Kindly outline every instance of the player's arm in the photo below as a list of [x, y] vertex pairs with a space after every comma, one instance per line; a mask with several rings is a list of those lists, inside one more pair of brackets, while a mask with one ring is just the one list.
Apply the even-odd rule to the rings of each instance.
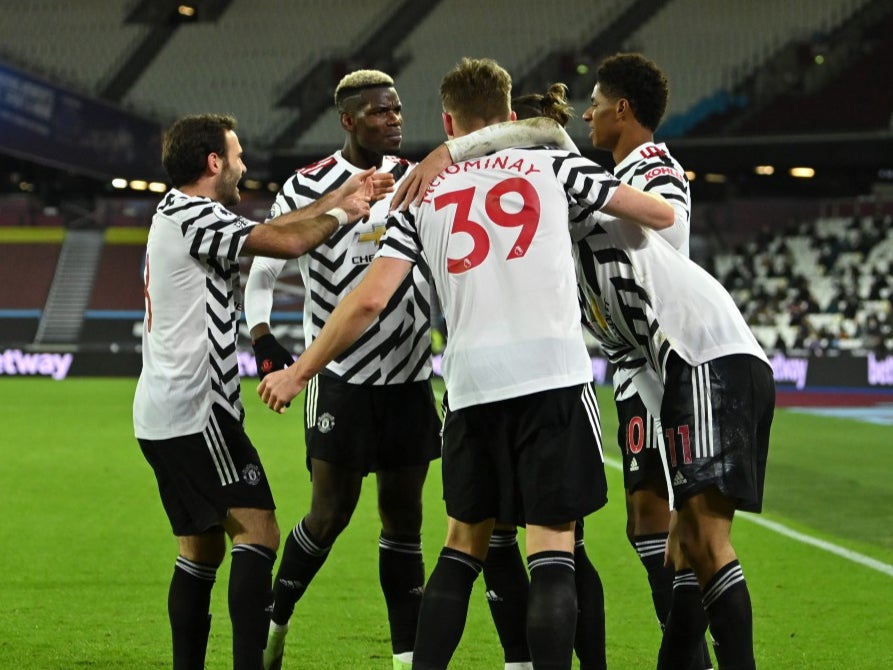
[[597, 218], [600, 223], [604, 220], [596, 216], [598, 211], [657, 230], [673, 225], [675, 215], [672, 207], [660, 196], [644, 192], [619, 181], [600, 165], [583, 156], [555, 155], [553, 166], [556, 177], [563, 185], [571, 204], [570, 213], [572, 233], [575, 227], [585, 227], [587, 216], [590, 226]]
[[286, 406], [309, 382], [318, 372], [355, 342], [384, 309], [414, 265], [406, 260], [381, 256], [377, 256], [370, 265], [363, 279], [337, 306], [317, 337], [293, 365], [286, 369], [268, 374], [258, 386], [258, 393], [264, 403], [274, 411], [283, 412]]
[[370, 202], [375, 191], [375, 181], [370, 178], [376, 169], [372, 168], [353, 176], [340, 186], [316, 202], [306, 207], [283, 214], [251, 229], [246, 239], [242, 250], [243, 254], [264, 256], [276, 258], [294, 258], [308, 252], [326, 240], [339, 226], [354, 222], [369, 215]]
[[403, 179], [391, 200], [390, 211], [406, 209], [411, 204], [420, 204], [430, 183], [451, 164], [508, 148], [539, 145], [550, 145], [579, 154], [578, 149], [562, 126], [551, 118], [539, 117], [517, 121], [509, 121], [488, 126], [460, 138], [453, 138], [440, 145], [421, 161], [412, 172]]
[[270, 326], [274, 287], [278, 277], [285, 265], [285, 260], [259, 256], [254, 258], [246, 285], [244, 298], [246, 321], [248, 325], [257, 368], [257, 375], [261, 379], [270, 372], [284, 368], [292, 364], [294, 358], [291, 352], [279, 343], [271, 331]]
[[675, 212], [672, 206], [661, 196], [653, 193], [646, 193], [621, 182], [610, 199], [600, 210], [613, 216], [637, 223], [645, 227], [657, 230], [662, 230], [673, 226], [675, 219]]

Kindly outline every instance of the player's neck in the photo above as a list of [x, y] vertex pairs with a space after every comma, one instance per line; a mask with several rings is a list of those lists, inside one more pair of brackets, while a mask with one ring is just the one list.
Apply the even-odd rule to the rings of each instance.
[[640, 128], [619, 138], [617, 144], [612, 151], [612, 156], [614, 160], [615, 164], [619, 164], [634, 150], [641, 145], [649, 142], [653, 142], [653, 135], [650, 130], [644, 128]]
[[383, 161], [383, 156], [381, 153], [367, 150], [353, 143], [348, 139], [345, 143], [342, 149], [342, 156], [350, 163], [356, 167], [364, 170], [373, 167], [380, 168]]
[[215, 182], [205, 178], [202, 178], [197, 181], [190, 184], [184, 185], [177, 188], [184, 194], [191, 197], [205, 197], [215, 201], [218, 200]]

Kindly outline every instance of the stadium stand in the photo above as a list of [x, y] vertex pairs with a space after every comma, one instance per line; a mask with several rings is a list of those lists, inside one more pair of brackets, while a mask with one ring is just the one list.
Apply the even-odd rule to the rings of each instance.
[[765, 233], [741, 245], [732, 253], [716, 255], [710, 267], [711, 271], [731, 292], [765, 350], [824, 355], [835, 352], [882, 353], [893, 352], [893, 289], [889, 277], [893, 262], [893, 202], [880, 203], [872, 214], [825, 215], [811, 221]]
[[34, 340], [44, 306], [47, 300], [62, 246], [64, 231], [57, 229], [18, 228], [9, 226], [0, 228], [0, 280], [5, 288], [0, 297], [0, 348], [14, 344], [27, 343]]
[[[96, 95], [100, 93], [105, 82], [112, 77], [133, 47], [150, 29], [146, 26], [125, 23], [125, 4], [117, 0], [94, 0], [77, 4], [76, 12], [70, 4], [51, 0], [31, 0], [21, 3], [4, 3], [3, 19], [0, 23], [0, 59], [19, 64], [78, 90]], [[52, 39], [47, 39], [47, 32], [52, 32]]]
[[[711, 11], [703, 11], [703, 3], [698, 0], [677, 0], [668, 4], [650, 21], [625, 41], [626, 49], [646, 53], [663, 67], [673, 84], [672, 93], [667, 111], [668, 121], [675, 115], [683, 115], [704, 98], [708, 98], [718, 91], [732, 91], [744, 76], [767, 63], [789, 42], [810, 39], [815, 33], [824, 33], [833, 29], [868, 0], [816, 0], [812, 2], [783, 2], [770, 5], [764, 2], [737, 2], [733, 0], [721, 0], [711, 3]], [[696, 34], [699, 39], [679, 39]]]
[[[250, 2], [233, 2], [215, 23], [195, 23], [177, 32], [123, 99], [127, 105], [164, 117], [212, 110], [236, 115], [240, 124], [240, 134], [267, 146], [294, 116], [294, 110], [276, 106], [278, 100], [296, 78], [315, 64], [322, 54], [345, 52], [381, 14], [387, 14], [388, 0], [371, 0], [359, 3], [342, 0], [319, 2], [285, 3], [274, 0], [254, 0]], [[328, 95], [328, 90], [320, 90], [319, 95]]]

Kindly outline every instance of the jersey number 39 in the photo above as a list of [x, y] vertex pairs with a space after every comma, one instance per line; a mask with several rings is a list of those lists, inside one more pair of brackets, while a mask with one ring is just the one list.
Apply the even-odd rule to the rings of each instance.
[[[507, 255], [506, 260], [521, 258], [526, 254], [533, 239], [540, 221], [540, 200], [534, 186], [528, 181], [520, 177], [513, 177], [500, 182], [487, 191], [485, 198], [485, 212], [490, 221], [501, 227], [520, 229]], [[434, 201], [435, 210], [439, 210], [449, 205], [456, 205], [456, 213], [451, 229], [451, 235], [465, 233], [471, 237], [472, 247], [468, 254], [460, 258], [447, 258], [448, 273], [461, 274], [482, 264], [489, 254], [491, 245], [490, 235], [486, 227], [470, 218], [476, 187], [470, 187], [437, 196]], [[520, 195], [521, 207], [516, 211], [508, 211], [503, 207], [502, 197], [511, 194]]]

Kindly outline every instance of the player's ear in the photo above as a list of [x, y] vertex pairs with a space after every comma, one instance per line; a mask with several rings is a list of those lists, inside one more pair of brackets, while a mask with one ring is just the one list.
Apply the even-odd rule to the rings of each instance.
[[617, 115], [620, 117], [624, 116], [626, 112], [628, 112], [630, 108], [628, 100], [624, 98], [620, 98], [616, 104]]
[[442, 113], [443, 127], [446, 135], [451, 138], [454, 136], [453, 121], [451, 114], [444, 112]]
[[348, 132], [353, 132], [355, 128], [355, 124], [353, 116], [349, 112], [343, 111], [340, 114], [340, 122], [343, 129]]
[[206, 161], [206, 169], [210, 174], [215, 175], [221, 171], [224, 163], [224, 158], [215, 152], [208, 154]]

